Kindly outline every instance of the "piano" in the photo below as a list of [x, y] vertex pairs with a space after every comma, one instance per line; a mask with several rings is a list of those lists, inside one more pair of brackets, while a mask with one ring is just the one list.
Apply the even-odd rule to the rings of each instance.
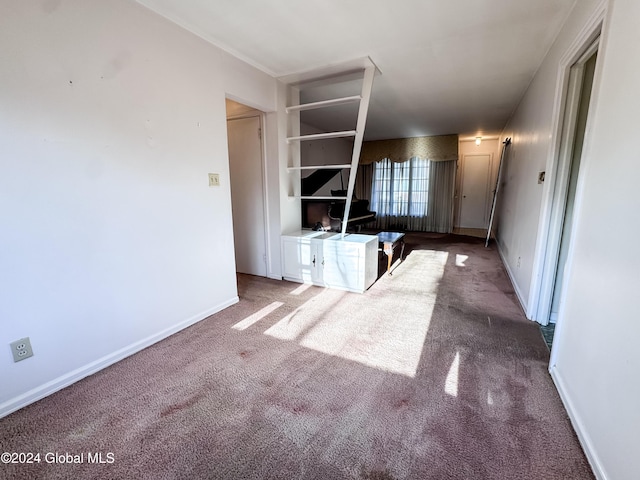
[[[302, 199], [302, 227], [318, 230], [341, 231], [346, 200], [337, 198], [335, 199]], [[372, 222], [376, 219], [376, 212], [369, 211], [369, 201], [365, 199], [360, 200], [355, 198], [352, 201], [347, 226], [347, 231], [359, 231], [365, 225]], [[303, 196], [311, 196], [340, 172], [342, 169], [321, 169], [302, 179], [301, 190]], [[333, 197], [346, 197], [346, 190], [330, 190]]]

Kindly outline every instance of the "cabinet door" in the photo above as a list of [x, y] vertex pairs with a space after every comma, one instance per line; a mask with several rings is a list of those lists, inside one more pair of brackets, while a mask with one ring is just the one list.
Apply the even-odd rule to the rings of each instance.
[[323, 276], [324, 284], [329, 287], [339, 288], [354, 291], [363, 291], [363, 285], [361, 270], [360, 266], [361, 262], [359, 256], [345, 255], [339, 255], [335, 256], [330, 254], [324, 256], [324, 265]]
[[309, 283], [313, 281], [315, 267], [312, 262], [312, 247], [309, 239], [283, 238], [282, 243], [283, 265], [283, 276], [285, 279]]

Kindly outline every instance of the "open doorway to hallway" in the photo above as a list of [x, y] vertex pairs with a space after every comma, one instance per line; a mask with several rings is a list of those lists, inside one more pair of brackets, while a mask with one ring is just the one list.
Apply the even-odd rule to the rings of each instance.
[[565, 280], [565, 269], [569, 256], [569, 248], [574, 229], [573, 218], [579, 174], [596, 66], [599, 38], [596, 38], [570, 68], [557, 168], [553, 193], [551, 226], [547, 244], [547, 257], [545, 261], [543, 290], [540, 305], [538, 320], [542, 325], [542, 332], [550, 349], [555, 335], [555, 325], [559, 320], [560, 307]]
[[229, 155], [229, 162], [236, 268], [236, 272], [267, 277], [266, 251], [266, 241], [264, 169], [264, 160], [262, 138], [263, 113], [240, 103], [227, 99], [227, 128]]

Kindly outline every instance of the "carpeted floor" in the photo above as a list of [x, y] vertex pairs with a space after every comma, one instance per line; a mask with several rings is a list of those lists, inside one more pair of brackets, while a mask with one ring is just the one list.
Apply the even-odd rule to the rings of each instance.
[[[0, 420], [0, 452], [41, 452], [41, 464], [0, 466], [0, 478], [287, 479], [588, 479], [593, 477], [547, 371], [549, 353], [536, 325], [524, 318], [494, 247], [485, 250], [482, 239], [436, 235], [408, 235], [404, 263], [395, 262], [393, 276], [383, 275], [366, 293], [361, 295], [242, 275], [238, 279], [241, 302], [127, 359], [37, 403]], [[81, 464], [46, 463], [46, 452], [85, 454]], [[101, 452], [105, 464], [88, 463], [87, 452]]]

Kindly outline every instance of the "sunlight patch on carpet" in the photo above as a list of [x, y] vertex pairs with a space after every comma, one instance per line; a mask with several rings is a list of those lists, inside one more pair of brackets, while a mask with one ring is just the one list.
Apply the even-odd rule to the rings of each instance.
[[466, 266], [464, 262], [470, 257], [468, 255], [456, 254], [456, 260], [455, 262], [456, 266], [460, 267], [464, 267]]
[[326, 289], [316, 296], [310, 299], [292, 312], [285, 316], [264, 332], [267, 335], [283, 340], [295, 340], [302, 336], [307, 331], [323, 320], [325, 316], [329, 315], [332, 309], [348, 293], [343, 291]]
[[301, 285], [290, 292], [290, 295], [300, 295], [312, 286], [312, 284], [301, 284]]
[[456, 353], [449, 370], [445, 381], [445, 385], [444, 389], [446, 394], [456, 397], [458, 396], [459, 370], [460, 360], [460, 355], [458, 351]]
[[244, 330], [252, 325], [256, 323], [283, 305], [285, 303], [276, 301], [258, 311], [232, 326], [235, 330]]
[[[365, 294], [355, 294], [328, 289], [307, 302], [266, 330], [265, 334], [284, 340], [298, 341], [300, 345], [326, 354], [357, 362], [378, 369], [411, 377], [415, 377], [420, 361], [440, 283], [448, 257], [448, 253], [434, 250], [413, 251], [392, 276], [379, 280], [380, 284]], [[398, 295], [417, 295], [420, 300], [407, 303], [403, 308], [398, 309]], [[342, 301], [347, 295], [349, 301]]]

